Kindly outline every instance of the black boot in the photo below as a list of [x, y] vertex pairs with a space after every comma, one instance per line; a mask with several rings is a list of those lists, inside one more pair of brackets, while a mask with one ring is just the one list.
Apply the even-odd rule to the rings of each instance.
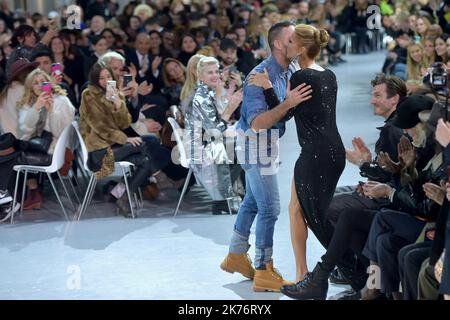
[[293, 285], [285, 286], [281, 288], [280, 292], [289, 297], [294, 299], [303, 300], [313, 299], [314, 300], [326, 300], [328, 288], [328, 278], [330, 274], [330, 271], [325, 270], [319, 262], [312, 272], [308, 273], [305, 278], [301, 281]]

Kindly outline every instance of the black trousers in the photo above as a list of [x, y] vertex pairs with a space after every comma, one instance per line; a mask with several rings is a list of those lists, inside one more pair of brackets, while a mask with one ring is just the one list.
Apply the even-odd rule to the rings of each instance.
[[344, 188], [340, 187], [335, 191], [341, 191], [341, 193], [335, 193], [326, 215], [327, 220], [332, 226], [336, 225], [340, 215], [345, 211], [372, 210], [378, 210], [385, 206], [389, 205], [389, 201], [383, 199], [381, 200], [377, 200], [358, 195], [355, 191], [351, 192], [347, 192], [347, 190], [353, 190], [350, 188]]
[[112, 147], [112, 150], [114, 155], [115, 161], [127, 161], [132, 163], [135, 165], [134, 172], [129, 183], [130, 192], [135, 193], [139, 187], [145, 185], [152, 174], [158, 171], [158, 168], [155, 167], [148, 155], [143, 145], [136, 147], [130, 144], [126, 144], [124, 145], [116, 145]]
[[399, 272], [402, 285], [403, 297], [404, 300], [418, 300], [418, 279], [421, 266], [424, 260], [430, 256], [432, 241], [426, 241], [424, 242], [411, 244], [404, 247], [399, 251], [398, 258]]
[[348, 250], [350, 250], [360, 256], [365, 245], [372, 221], [377, 212], [378, 211], [358, 208], [343, 210], [336, 224], [332, 238], [327, 248], [327, 252], [322, 257], [323, 264], [328, 269], [332, 270], [342, 259]]
[[401, 248], [416, 241], [422, 230], [425, 225], [424, 221], [419, 220], [408, 214], [392, 210], [383, 209], [377, 213], [372, 224], [367, 242], [365, 247], [362, 253], [369, 259], [377, 263], [380, 267], [381, 285], [381, 292], [390, 294], [399, 290], [400, 277], [398, 263], [398, 254]]
[[346, 188], [338, 188], [326, 213], [326, 224], [332, 229], [327, 232], [330, 238], [327, 246], [327, 252], [322, 258], [324, 268], [332, 270], [337, 265], [350, 283], [353, 289], [358, 290], [362, 289], [365, 285], [367, 277], [367, 268], [369, 261], [361, 253], [366, 241], [372, 220], [377, 210], [388, 203], [384, 200], [375, 200], [360, 196], [356, 193], [352, 187]]

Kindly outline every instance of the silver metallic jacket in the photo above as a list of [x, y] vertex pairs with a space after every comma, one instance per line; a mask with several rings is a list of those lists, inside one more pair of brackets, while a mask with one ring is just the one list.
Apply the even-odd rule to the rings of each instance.
[[205, 83], [200, 82], [193, 97], [191, 104], [186, 108], [185, 115], [185, 127], [184, 142], [188, 157], [196, 177], [202, 184], [214, 200], [223, 200], [233, 196], [230, 173], [229, 162], [223, 138], [223, 133], [227, 127], [226, 123], [221, 119], [217, 109], [217, 104], [214, 90], [210, 89]]

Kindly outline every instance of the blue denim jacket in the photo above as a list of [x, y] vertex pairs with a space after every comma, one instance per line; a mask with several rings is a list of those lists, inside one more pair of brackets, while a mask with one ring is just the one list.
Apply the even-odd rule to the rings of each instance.
[[[244, 84], [243, 101], [241, 109], [241, 117], [237, 125], [237, 143], [236, 148], [238, 159], [241, 164], [256, 164], [261, 167], [266, 166], [277, 169], [279, 162], [279, 138], [285, 133], [285, 122], [276, 123], [271, 129], [255, 133], [251, 128], [252, 121], [259, 115], [269, 110], [262, 88], [248, 84], [248, 77]], [[288, 70], [284, 70], [274, 57], [270, 56], [252, 70], [251, 74], [256, 72], [263, 73], [266, 68], [275, 92], [280, 102], [285, 101], [287, 82], [291, 74], [298, 69], [298, 64], [293, 63]]]
[[[264, 98], [263, 88], [251, 85], [248, 84], [248, 77], [247, 77], [244, 84], [243, 101], [241, 109], [241, 117], [236, 128], [245, 132], [250, 129], [252, 121], [260, 114], [270, 110]], [[288, 76], [288, 70], [284, 70], [282, 66], [278, 63], [272, 55], [255, 67], [249, 75], [256, 73], [263, 73], [266, 68], [275, 92], [281, 102], [285, 99]], [[285, 128], [285, 122], [281, 122], [274, 125], [271, 129], [280, 129], [279, 135], [280, 137], [284, 134]]]

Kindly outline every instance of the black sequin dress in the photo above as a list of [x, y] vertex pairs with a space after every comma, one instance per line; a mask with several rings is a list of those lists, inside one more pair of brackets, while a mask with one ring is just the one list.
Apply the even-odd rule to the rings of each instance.
[[[292, 89], [304, 82], [312, 87], [312, 98], [291, 109], [284, 120], [295, 118], [299, 143], [301, 147], [301, 153], [295, 165], [294, 176], [296, 190], [307, 224], [322, 244], [326, 246], [329, 240], [328, 227], [325, 223], [325, 216], [334, 194], [339, 179], [345, 167], [345, 149], [338, 131], [336, 121], [336, 108], [337, 86], [336, 77], [331, 70], [320, 71], [313, 69], [304, 69], [293, 73], [290, 82]], [[266, 100], [270, 106], [279, 103], [272, 89], [265, 91]]]

